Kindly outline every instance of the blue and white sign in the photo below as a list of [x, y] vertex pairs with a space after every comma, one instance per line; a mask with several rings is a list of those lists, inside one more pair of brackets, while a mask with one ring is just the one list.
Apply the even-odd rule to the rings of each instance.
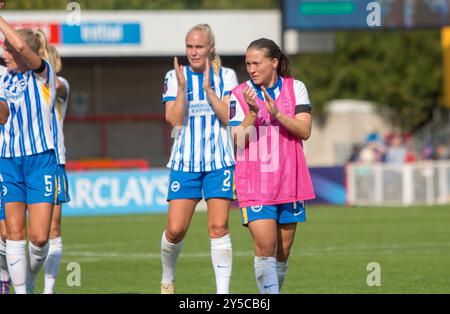
[[282, 4], [283, 16], [283, 29], [314, 30], [361, 29], [374, 29], [378, 28], [397, 29], [432, 28], [440, 28], [446, 25], [450, 25], [450, 0], [418, 0], [410, 1], [376, 0], [283, 0]]
[[96, 23], [84, 23], [79, 26], [70, 26], [66, 24], [62, 24], [62, 36], [61, 40], [63, 44], [68, 45], [136, 45], [141, 44], [141, 25], [138, 23], [102, 23], [98, 22]]
[[78, 216], [101, 215], [152, 213], [163, 213], [167, 212], [168, 204], [166, 200], [167, 196], [169, 180], [169, 170], [163, 169], [145, 171], [139, 170], [82, 172], [70, 172], [68, 173], [71, 202], [66, 205], [63, 211], [64, 216]]

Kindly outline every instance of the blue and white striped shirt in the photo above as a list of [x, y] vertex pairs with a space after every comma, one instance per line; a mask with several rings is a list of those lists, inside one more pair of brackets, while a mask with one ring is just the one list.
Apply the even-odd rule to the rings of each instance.
[[56, 96], [56, 100], [52, 116], [52, 127], [54, 139], [55, 147], [56, 160], [58, 165], [66, 165], [66, 151], [64, 137], [63, 129], [64, 119], [67, 111], [69, 98], [70, 98], [70, 86], [67, 80], [62, 77], [58, 77], [59, 81], [63, 84], [66, 91], [66, 98]]
[[9, 72], [1, 78], [0, 85], [0, 99], [8, 103], [10, 114], [7, 123], [0, 127], [0, 157], [5, 158], [11, 158], [35, 155], [55, 148], [51, 122], [56, 92], [55, 79], [55, 74], [51, 67], [47, 62], [47, 76], [45, 80], [38, 76], [30, 70], [23, 73], [15, 72]]
[[[167, 167], [177, 171], [192, 172], [203, 172], [212, 171], [235, 165], [234, 157], [233, 146], [230, 131], [220, 120], [216, 115], [212, 107], [208, 102], [206, 94], [203, 89], [203, 73], [197, 73], [192, 71], [188, 65], [184, 69], [184, 74], [186, 78], [186, 111], [184, 125], [173, 134], [174, 140], [170, 159]], [[232, 89], [238, 85], [238, 80], [233, 69], [222, 67], [218, 75], [214, 75], [212, 68], [210, 76], [211, 80], [211, 85], [219, 99], [223, 99], [223, 97], [230, 94]], [[176, 97], [178, 86], [175, 70], [171, 70], [166, 75], [164, 85], [163, 104], [167, 101], [174, 101]]]

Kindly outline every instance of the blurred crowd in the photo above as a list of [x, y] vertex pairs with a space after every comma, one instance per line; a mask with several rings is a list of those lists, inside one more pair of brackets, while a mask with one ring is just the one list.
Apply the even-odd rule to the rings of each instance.
[[408, 134], [406, 135], [398, 133], [390, 133], [383, 137], [378, 133], [372, 133], [367, 135], [365, 142], [361, 145], [354, 145], [352, 153], [349, 159], [349, 162], [355, 162], [374, 163], [378, 162], [393, 163], [406, 163], [421, 160], [450, 160], [450, 140], [444, 141], [433, 145], [429, 144], [424, 146], [421, 150], [415, 149], [412, 136]]

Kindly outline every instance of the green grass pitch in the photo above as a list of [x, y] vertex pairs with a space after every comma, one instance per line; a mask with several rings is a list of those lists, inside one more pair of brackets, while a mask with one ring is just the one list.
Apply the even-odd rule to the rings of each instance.
[[[394, 208], [364, 208], [310, 206], [307, 210], [307, 223], [299, 226], [289, 262], [288, 272], [282, 294], [329, 293], [450, 293], [450, 206]], [[55, 291], [59, 293], [159, 293], [161, 273], [159, 250], [160, 240], [166, 221], [166, 215], [139, 215], [96, 217], [68, 217], [63, 219], [64, 254]], [[213, 269], [211, 265], [206, 212], [196, 212], [185, 240], [185, 244], [177, 265], [176, 293], [209, 294], [215, 292]], [[253, 249], [250, 234], [240, 223], [240, 212], [232, 209], [230, 219], [230, 228], [233, 245], [233, 271], [231, 283], [231, 293], [257, 294], [253, 268]], [[372, 261], [381, 265], [381, 287], [368, 287], [366, 279], [369, 274], [367, 266]], [[66, 266], [72, 262], [79, 262], [81, 273], [81, 286], [69, 287], [66, 280], [71, 273]], [[41, 272], [36, 293], [42, 292], [43, 276]]]

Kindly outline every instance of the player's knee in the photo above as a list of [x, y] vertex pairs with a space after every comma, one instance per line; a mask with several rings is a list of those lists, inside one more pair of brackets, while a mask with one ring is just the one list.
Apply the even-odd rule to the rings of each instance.
[[52, 226], [50, 232], [50, 239], [53, 239], [61, 236], [61, 229], [59, 225], [57, 226]]
[[277, 247], [277, 260], [282, 261], [284, 261], [288, 259], [290, 254], [291, 248], [293, 242], [291, 241], [286, 241]]
[[182, 241], [187, 231], [183, 228], [174, 226], [170, 227], [168, 227], [165, 232], [166, 240], [171, 243], [177, 243]]
[[256, 256], [265, 256], [267, 257], [276, 255], [276, 247], [271, 245], [257, 245], [255, 249]]
[[208, 231], [210, 239], [211, 238], [220, 238], [224, 236], [229, 233], [229, 230], [227, 225], [223, 225], [212, 224], [208, 226]]
[[282, 262], [286, 261], [289, 257], [290, 253], [290, 248], [279, 248], [277, 251], [277, 261]]
[[3, 233], [3, 229], [2, 232], [2, 238], [14, 241], [18, 241], [26, 239], [26, 232], [25, 228], [9, 228], [8, 232], [7, 234], [5, 230], [5, 236]]
[[39, 247], [43, 247], [48, 243], [49, 237], [45, 235], [36, 235], [32, 237], [30, 237], [30, 242], [35, 246]]

